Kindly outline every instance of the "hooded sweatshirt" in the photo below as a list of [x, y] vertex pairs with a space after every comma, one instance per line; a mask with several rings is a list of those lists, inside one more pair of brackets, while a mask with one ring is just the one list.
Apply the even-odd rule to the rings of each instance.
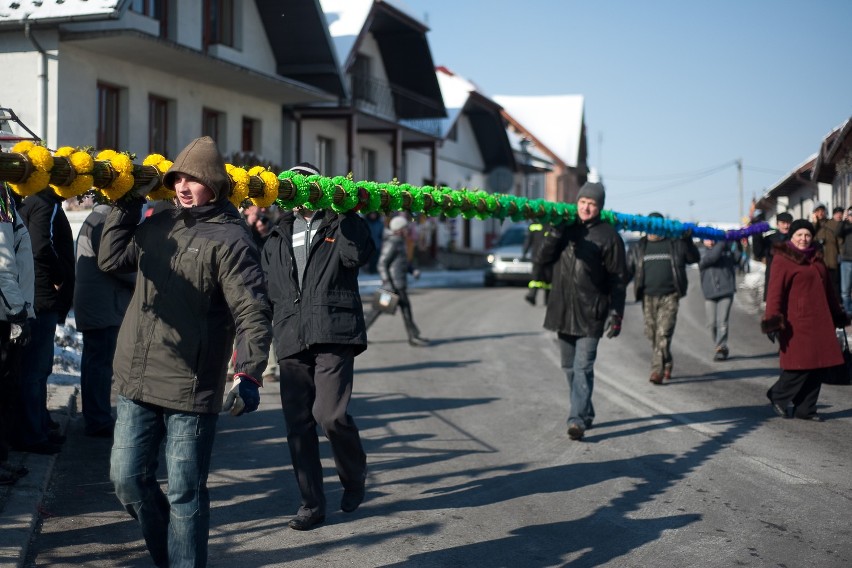
[[126, 398], [177, 410], [203, 413], [220, 412], [224, 393], [227, 363], [236, 338], [236, 371], [248, 374], [259, 381], [266, 364], [271, 335], [271, 311], [258, 251], [249, 231], [236, 208], [227, 199], [230, 180], [214, 142], [208, 136], [194, 140], [179, 155], [163, 180], [170, 187], [178, 171], [191, 175], [213, 191], [215, 198], [205, 205], [162, 212], [137, 225], [142, 205], [142, 199], [120, 200], [106, 218], [99, 254], [99, 267], [107, 272], [137, 272], [134, 294], [121, 326], [114, 362], [114, 375], [117, 391]]

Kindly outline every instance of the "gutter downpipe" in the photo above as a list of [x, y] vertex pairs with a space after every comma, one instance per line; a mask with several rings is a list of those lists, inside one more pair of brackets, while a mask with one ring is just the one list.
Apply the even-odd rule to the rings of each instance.
[[48, 95], [48, 57], [47, 53], [32, 34], [30, 21], [29, 22], [29, 15], [25, 16], [24, 35], [41, 55], [40, 59], [38, 79], [39, 83], [39, 129], [42, 138], [46, 143], [47, 137]]

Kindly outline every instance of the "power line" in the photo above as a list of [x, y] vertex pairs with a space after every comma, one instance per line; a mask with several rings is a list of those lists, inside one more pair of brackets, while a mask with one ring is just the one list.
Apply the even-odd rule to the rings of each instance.
[[631, 176], [605, 175], [604, 177], [609, 181], [660, 181], [673, 180], [708, 175], [732, 166], [736, 165], [737, 160], [732, 160], [718, 165], [689, 172], [670, 174], [663, 174], [647, 176]]
[[626, 193], [618, 192], [619, 197], [626, 197], [651, 193], [655, 193], [661, 191], [688, 184], [713, 175], [737, 163], [736, 160], [727, 164], [718, 166], [714, 169], [709, 169], [698, 175], [696, 175], [688, 179], [684, 179], [660, 186], [647, 188]]

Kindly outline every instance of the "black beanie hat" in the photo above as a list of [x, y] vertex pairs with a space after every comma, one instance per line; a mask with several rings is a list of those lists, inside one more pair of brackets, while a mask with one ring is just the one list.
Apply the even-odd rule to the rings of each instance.
[[789, 235], [793, 236], [797, 230], [804, 229], [808, 230], [813, 237], [815, 234], [815, 229], [812, 223], [805, 219], [798, 219], [793, 221], [790, 227]]
[[586, 182], [581, 188], [577, 197], [578, 200], [583, 197], [594, 200], [599, 208], [603, 209], [605, 198], [605, 192], [603, 184], [596, 182]]

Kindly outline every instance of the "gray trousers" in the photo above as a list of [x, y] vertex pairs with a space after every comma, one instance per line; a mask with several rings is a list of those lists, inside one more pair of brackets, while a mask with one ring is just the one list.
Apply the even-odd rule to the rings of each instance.
[[705, 308], [707, 325], [710, 330], [715, 344], [715, 348], [727, 347], [728, 335], [728, 325], [733, 296], [728, 296], [711, 300], [705, 300]]

